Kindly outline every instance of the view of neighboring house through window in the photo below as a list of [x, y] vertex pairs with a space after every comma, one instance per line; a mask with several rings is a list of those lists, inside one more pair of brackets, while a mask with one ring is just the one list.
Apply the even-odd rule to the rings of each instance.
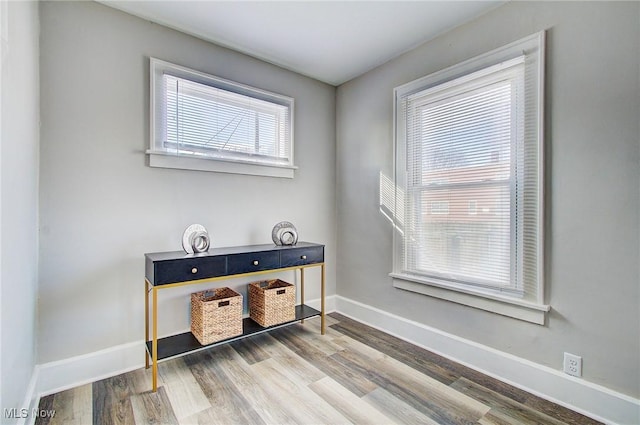
[[[420, 92], [409, 99], [412, 124], [408, 131], [408, 148], [413, 154], [408, 173], [412, 210], [423, 211], [425, 205], [431, 204], [431, 216], [421, 218], [415, 225], [413, 234], [419, 238], [419, 245], [408, 252], [410, 266], [428, 275], [487, 285], [506, 287], [512, 286], [510, 264], [511, 188], [512, 182], [511, 152], [512, 122], [516, 121], [518, 108], [511, 102], [517, 102], [521, 76], [522, 63], [518, 61], [507, 72], [503, 71], [483, 78], [484, 82], [476, 81], [474, 85], [460, 84], [447, 90]], [[493, 206], [486, 213], [469, 217], [468, 206], [471, 199], [480, 199]]]
[[526, 39], [520, 47], [511, 46], [413, 82], [396, 89], [396, 188], [405, 194], [402, 203], [403, 223], [395, 222], [403, 231], [395, 233], [393, 277], [475, 294], [491, 295], [542, 306], [542, 163], [542, 136], [538, 110], [542, 98], [540, 68], [542, 47], [537, 36]]

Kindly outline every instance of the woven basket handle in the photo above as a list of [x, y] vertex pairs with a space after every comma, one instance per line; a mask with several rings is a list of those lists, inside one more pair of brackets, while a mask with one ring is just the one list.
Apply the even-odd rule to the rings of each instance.
[[276, 291], [276, 294], [279, 295], [285, 294], [286, 290], [285, 289], [281, 289], [281, 290]]
[[228, 300], [224, 301], [222, 301], [218, 303], [218, 307], [228, 306], [230, 303], [230, 301]]

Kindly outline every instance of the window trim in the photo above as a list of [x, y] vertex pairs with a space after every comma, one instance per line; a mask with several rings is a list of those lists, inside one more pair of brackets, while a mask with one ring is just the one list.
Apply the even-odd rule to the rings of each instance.
[[445, 283], [438, 284], [435, 280], [430, 280], [427, 285], [424, 280], [410, 277], [402, 274], [390, 273], [395, 288], [401, 289], [469, 306], [544, 326], [546, 313], [550, 311], [550, 305], [532, 303], [509, 297], [502, 297], [498, 295], [475, 291], [468, 287], [454, 287]]
[[[525, 300], [514, 297], [504, 296], [496, 292], [487, 292], [469, 285], [458, 285], [435, 279], [398, 272], [399, 268], [398, 238], [403, 238], [401, 234], [394, 232], [393, 251], [393, 271], [388, 275], [392, 278], [394, 287], [454, 302], [530, 322], [543, 325], [550, 306], [544, 303], [544, 143], [544, 106], [545, 32], [542, 31], [471, 59], [400, 86], [394, 89], [393, 115], [394, 151], [394, 174], [396, 181], [396, 190], [402, 190], [397, 183], [400, 161], [404, 161], [403, 154], [398, 148], [404, 135], [402, 126], [399, 126], [401, 111], [399, 105], [401, 98], [429, 89], [480, 71], [488, 69], [523, 55], [537, 51], [537, 62], [535, 66], [536, 77], [538, 82], [537, 93], [537, 130], [538, 138], [537, 179], [538, 183], [537, 192], [539, 206], [537, 218], [539, 224], [536, 249], [538, 285], [535, 300]], [[396, 201], [395, 210], [403, 208]]]
[[[154, 167], [229, 173], [273, 177], [294, 178], [294, 171], [298, 168], [294, 164], [294, 99], [289, 97], [221, 78], [158, 59], [149, 57], [150, 69], [150, 128], [149, 149], [145, 152], [149, 157], [149, 166]], [[287, 164], [279, 164], [248, 159], [243, 159], [189, 156], [190, 155], [179, 155], [157, 148], [158, 127], [163, 118], [161, 108], [162, 101], [156, 97], [163, 97], [162, 84], [162, 77], [165, 71], [174, 76], [262, 100], [285, 106], [289, 109], [290, 122], [288, 128], [290, 136], [289, 146], [290, 158]]]

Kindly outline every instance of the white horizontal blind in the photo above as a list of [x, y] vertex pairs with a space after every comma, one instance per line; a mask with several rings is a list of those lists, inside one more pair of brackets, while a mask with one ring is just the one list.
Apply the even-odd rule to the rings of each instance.
[[289, 97], [221, 78], [150, 57], [150, 123], [149, 166], [154, 167], [229, 173], [282, 178], [293, 178], [296, 167], [294, 163], [294, 99]]
[[164, 73], [163, 80], [165, 95], [166, 130], [162, 148], [166, 151], [181, 155], [192, 155], [206, 157], [219, 157], [233, 160], [256, 161], [289, 164], [291, 155], [289, 142], [290, 116], [288, 107], [170, 75]]
[[495, 293], [541, 304], [541, 157], [539, 110], [540, 77], [539, 72], [540, 48], [533, 48], [512, 59], [494, 61], [494, 65], [440, 80], [429, 76], [396, 90], [397, 106], [396, 190], [405, 195], [395, 209], [403, 213], [403, 221], [395, 220], [403, 231], [395, 233], [394, 275], [446, 287], [484, 293]]

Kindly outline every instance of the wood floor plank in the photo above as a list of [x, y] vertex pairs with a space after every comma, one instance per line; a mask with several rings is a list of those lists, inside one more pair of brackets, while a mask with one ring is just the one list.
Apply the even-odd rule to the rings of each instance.
[[389, 420], [399, 424], [408, 425], [439, 425], [436, 421], [425, 415], [411, 406], [388, 392], [383, 388], [378, 388], [363, 397], [364, 401], [380, 410]]
[[265, 340], [264, 349], [274, 361], [286, 367], [282, 369], [295, 374], [296, 374], [299, 380], [306, 382], [308, 384], [316, 381], [326, 376], [322, 371], [288, 348], [279, 341], [269, 335]]
[[134, 394], [135, 388], [135, 383], [130, 374], [125, 373], [93, 383], [92, 388], [92, 416], [94, 425], [130, 425], [135, 423], [135, 420], [131, 403], [130, 396]]
[[[288, 403], [275, 402], [273, 394], [273, 389], [270, 383], [265, 381], [257, 374], [252, 369], [236, 351], [225, 351], [215, 358], [225, 367], [226, 374], [234, 381], [237, 388], [243, 393], [250, 404], [267, 424], [296, 424], [289, 412]], [[269, 345], [276, 344], [281, 345], [273, 339]]]
[[534, 410], [545, 414], [568, 424], [591, 425], [602, 425], [602, 423], [579, 413], [571, 410], [563, 406], [550, 402], [532, 394], [524, 392], [526, 393], [524, 404]]
[[92, 384], [88, 384], [57, 393], [51, 408], [56, 412], [49, 422], [49, 425], [84, 425], [92, 421]]
[[554, 424], [557, 422], [540, 422], [540, 419], [535, 419], [527, 416], [526, 412], [519, 412], [524, 415], [520, 418], [518, 414], [511, 414], [505, 411], [497, 409], [493, 409], [478, 422], [482, 424], [501, 425], [527, 425]]
[[231, 347], [221, 345], [206, 351], [197, 352], [184, 357], [185, 363], [190, 369], [193, 375], [210, 402], [212, 407], [195, 415], [200, 420], [205, 419], [210, 420], [214, 423], [265, 424], [262, 419], [249, 404], [244, 396], [237, 388], [218, 362], [214, 361], [217, 354]]
[[375, 405], [371, 405], [348, 390], [329, 377], [325, 378], [310, 384], [309, 387], [346, 418], [354, 424], [364, 425], [368, 424], [370, 425], [385, 424], [389, 423], [389, 418], [377, 409]]
[[347, 318], [345, 320], [331, 326], [332, 328], [385, 354], [409, 365], [415, 369], [447, 385], [452, 383], [461, 376], [455, 367], [451, 367], [452, 362], [442, 357], [402, 340]]
[[[132, 386], [132, 391], [137, 394], [149, 391], [152, 391], [152, 373], [151, 368], [147, 369], [141, 368], [132, 371], [127, 374], [128, 379]], [[160, 374], [158, 377], [158, 387], [166, 385], [165, 384]]]
[[512, 420], [523, 425], [533, 425], [542, 423], [552, 425], [560, 425], [564, 423], [543, 413], [530, 408], [520, 403], [514, 401], [465, 378], [461, 378], [450, 386], [451, 388], [464, 393], [490, 406], [491, 408], [491, 415], [506, 421]]
[[478, 372], [470, 373], [461, 372], [459, 377], [463, 377], [495, 392], [511, 399], [519, 403], [525, 403], [527, 399], [528, 393], [518, 388]]
[[[57, 394], [52, 394], [40, 398], [38, 405], [39, 410], [49, 411], [53, 411], [53, 403], [56, 396], [61, 393], [55, 393]], [[52, 418], [49, 416], [43, 416], [41, 417], [39, 416], [35, 418], [34, 425], [49, 425]]]
[[215, 407], [211, 407], [194, 415], [184, 419], [179, 423], [182, 425], [211, 425], [215, 424], [244, 425], [250, 424], [252, 422], [246, 422], [246, 419], [237, 416], [229, 415], [227, 409], [222, 410]]
[[309, 344], [313, 346], [316, 349], [328, 355], [334, 354], [335, 352], [339, 351], [343, 348], [333, 342], [333, 339], [342, 335], [335, 330], [327, 328], [327, 335], [321, 335], [320, 330], [320, 317], [316, 317], [309, 319], [303, 324], [298, 324], [290, 326], [290, 330], [295, 332]]
[[[331, 325], [339, 322], [339, 319], [333, 317], [331, 312], [327, 314], [325, 314], [325, 322], [327, 327]], [[313, 319], [320, 321], [320, 317], [317, 317]], [[341, 316], [344, 317], [346, 316]]]
[[[320, 330], [321, 330], [321, 317], [317, 316], [306, 320], [302, 326], [309, 329], [314, 331], [315, 335], [322, 337]], [[331, 318], [327, 315], [325, 321], [325, 335], [334, 336], [340, 336], [340, 333], [331, 328], [331, 325], [339, 323], [339, 321], [335, 319]]]
[[211, 407], [211, 404], [193, 375], [184, 362], [184, 358], [177, 358], [158, 364], [159, 374], [162, 378], [168, 399], [172, 406], [175, 415], [178, 420], [186, 418]]
[[133, 409], [135, 421], [135, 425], [150, 425], [154, 424], [171, 425], [178, 425], [179, 422], [175, 415], [170, 401], [165, 391], [165, 387], [159, 387], [156, 392], [148, 391], [136, 394], [131, 397], [131, 402]]
[[363, 375], [343, 366], [330, 357], [326, 356], [324, 352], [318, 350], [297, 335], [291, 330], [285, 328], [274, 331], [270, 334], [288, 348], [292, 350], [308, 362], [358, 396], [362, 396], [374, 390], [378, 386], [363, 376]]
[[364, 361], [362, 357], [347, 350], [331, 356], [342, 364], [359, 371], [369, 379], [395, 396], [403, 400], [416, 409], [440, 423], [474, 423], [488, 412], [489, 408], [476, 401], [457, 392], [438, 381], [418, 372], [394, 359], [388, 358], [371, 363]]
[[477, 422], [481, 425], [518, 425], [513, 418], [505, 417], [501, 417], [500, 415], [496, 415], [494, 411], [489, 411], [485, 416]]
[[271, 359], [269, 359], [250, 367], [260, 385], [270, 387], [274, 403], [281, 403], [286, 409], [294, 423], [303, 424], [345, 424], [350, 423], [343, 415], [308, 387], [305, 382], [295, 380], [292, 374], [286, 375], [282, 372], [282, 367]]
[[228, 344], [241, 355], [248, 364], [253, 364], [269, 358], [269, 354], [264, 349], [265, 341], [268, 337], [268, 334], [265, 333], [234, 341]]
[[379, 351], [374, 349], [368, 345], [362, 343], [347, 336], [343, 335], [342, 336], [333, 340], [337, 344], [344, 348], [342, 349], [347, 349], [352, 352], [356, 353], [371, 361], [376, 361], [388, 357], [387, 355], [382, 353]]
[[548, 401], [519, 389], [517, 390], [523, 393], [521, 398], [525, 399], [524, 403], [517, 403], [511, 398], [493, 390], [494, 384], [488, 388], [476, 382], [462, 378], [451, 386], [466, 394], [493, 406], [490, 413], [494, 421], [502, 421], [508, 423], [521, 423], [523, 417], [532, 418], [536, 421], [546, 421], [543, 423], [556, 424], [597, 425], [602, 423], [559, 405]]
[[550, 402], [511, 385], [505, 383], [418, 347], [408, 348], [411, 344], [389, 335], [337, 313], [330, 313], [331, 318], [339, 322], [334, 327], [355, 339], [407, 364], [415, 369], [444, 383], [454, 383], [458, 378], [463, 377], [508, 398], [531, 407], [544, 413], [553, 418], [570, 423], [576, 423], [588, 425], [600, 424], [599, 422], [559, 405]]

